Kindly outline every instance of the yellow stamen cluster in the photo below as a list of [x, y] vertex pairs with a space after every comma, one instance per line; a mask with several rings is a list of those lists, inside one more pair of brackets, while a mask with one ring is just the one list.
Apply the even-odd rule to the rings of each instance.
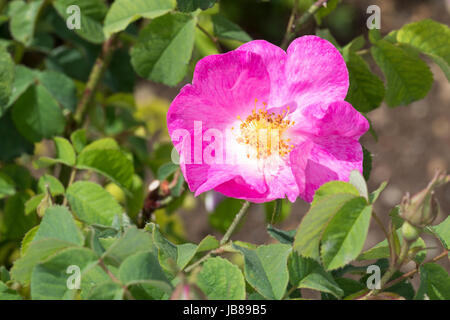
[[[257, 110], [255, 101], [255, 107], [250, 115], [243, 121], [240, 116], [236, 117], [241, 120], [240, 129], [240, 135], [237, 139], [238, 143], [250, 146], [255, 150], [257, 159], [264, 159], [276, 153], [281, 157], [288, 155], [294, 147], [293, 145], [289, 144], [290, 139], [283, 139], [282, 136], [284, 131], [288, 128], [294, 125], [294, 121], [284, 120], [285, 115], [289, 112], [289, 105], [281, 114], [269, 113], [266, 109], [267, 104], [263, 102], [263, 108]], [[251, 154], [246, 154], [249, 159]]]

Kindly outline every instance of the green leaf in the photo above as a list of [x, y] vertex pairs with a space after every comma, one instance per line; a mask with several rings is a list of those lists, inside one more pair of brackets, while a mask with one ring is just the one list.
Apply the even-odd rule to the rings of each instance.
[[120, 217], [123, 211], [112, 195], [111, 195], [99, 185], [93, 182], [79, 181], [71, 185], [67, 190], [66, 195], [69, 203], [72, 209], [78, 218], [90, 224], [97, 224], [109, 226], [111, 225], [115, 216]]
[[373, 204], [378, 198], [381, 193], [385, 188], [387, 186], [387, 182], [385, 181], [379, 186], [377, 190], [373, 191], [369, 196], [369, 203]]
[[214, 237], [210, 235], [209, 235], [202, 239], [197, 248], [196, 253], [198, 253], [213, 250], [218, 248], [219, 246], [219, 241]]
[[105, 282], [93, 287], [92, 289], [86, 297], [87, 300], [122, 300], [123, 292], [123, 288], [118, 284], [111, 281], [112, 282]]
[[[17, 99], [27, 90], [30, 85], [34, 83], [35, 79], [35, 72], [27, 67], [20, 65], [15, 65], [13, 72], [9, 71], [8, 77], [13, 77], [14, 81], [12, 83], [12, 89], [8, 97], [7, 103], [0, 103], [0, 116], [9, 108], [10, 108]], [[5, 64], [2, 64], [3, 67], [7, 67], [6, 61]]]
[[372, 207], [367, 205], [366, 199], [359, 197], [348, 201], [334, 216], [328, 223], [322, 234], [321, 245], [321, 258], [326, 269], [331, 270], [336, 269], [345, 265], [358, 257], [363, 248], [368, 232], [372, 211]]
[[71, 134], [70, 139], [76, 152], [79, 153], [80, 153], [87, 144], [86, 129], [77, 129]]
[[141, 18], [153, 19], [165, 14], [175, 8], [175, 0], [154, 0], [150, 1], [144, 0], [116, 0], [111, 6], [106, 16], [103, 29], [106, 39], [112, 34], [126, 29], [129, 24]]
[[177, 272], [174, 269], [176, 263], [176, 267], [181, 269], [185, 267], [194, 256], [195, 255], [197, 246], [193, 244], [188, 244], [176, 245], [171, 242], [162, 235], [157, 225], [153, 223], [149, 223], [146, 227], [147, 231], [148, 229], [152, 235], [155, 244], [158, 249], [158, 255], [160, 262], [162, 266], [167, 272], [172, 273]]
[[364, 59], [354, 52], [344, 49], [344, 53], [343, 55], [348, 68], [350, 85], [346, 100], [354, 106], [359, 112], [368, 112], [379, 107], [384, 98], [385, 92], [384, 84], [376, 75], [372, 73]]
[[292, 247], [284, 244], [273, 244], [260, 246], [254, 250], [245, 248], [234, 244], [233, 247], [241, 252], [244, 256], [244, 268], [245, 278], [252, 287], [267, 299], [281, 299], [285, 292], [289, 277], [287, 266], [287, 259]]
[[340, 47], [337, 41], [332, 34], [329, 29], [317, 29], [316, 31], [316, 35], [321, 38], [326, 40], [332, 43], [336, 48], [340, 48]]
[[366, 284], [362, 284], [362, 283], [352, 279], [346, 278], [338, 278], [334, 280], [344, 292], [344, 297], [346, 297], [350, 295], [358, 292], [362, 290], [367, 289]]
[[156, 252], [151, 235], [143, 230], [140, 230], [134, 227], [130, 227], [127, 231], [108, 248], [103, 255], [102, 258], [110, 262], [115, 265], [119, 265], [128, 257], [136, 253], [150, 250]]
[[0, 150], [3, 150], [0, 153], [0, 160], [2, 161], [9, 162], [15, 158], [23, 154], [23, 153], [32, 154], [34, 150], [34, 145], [23, 137], [18, 131], [13, 121], [11, 116], [11, 112], [7, 112], [6, 114], [0, 117], [0, 136], [2, 137], [0, 140]]
[[31, 142], [37, 142], [45, 138], [50, 138], [56, 135], [62, 134], [65, 126], [65, 119], [61, 110], [57, 102], [43, 85], [37, 85], [27, 89], [25, 93], [18, 98], [12, 109], [12, 116], [15, 124], [20, 133]]
[[189, 263], [196, 253], [197, 251], [197, 245], [190, 243], [187, 243], [183, 244], [177, 245], [177, 264], [182, 270]]
[[344, 50], [353, 51], [357, 51], [363, 48], [365, 44], [366, 41], [364, 35], [361, 35], [355, 38], [349, 43], [344, 47]]
[[118, 148], [116, 142], [111, 139], [101, 139], [90, 144], [81, 151], [78, 157], [77, 164], [77, 168], [82, 169], [86, 169], [95, 171], [105, 176], [118, 184], [124, 188], [129, 189], [133, 181], [134, 168], [132, 162], [123, 151]]
[[219, 14], [217, 14], [212, 16], [212, 21], [214, 25], [214, 34], [218, 37], [223, 39], [227, 39], [236, 40], [243, 42], [248, 42], [252, 40], [252, 38], [236, 24]]
[[355, 186], [349, 183], [341, 181], [331, 181], [324, 184], [315, 192], [313, 201], [310, 206], [313, 206], [323, 199], [331, 195], [340, 194], [351, 194], [355, 196], [359, 196], [360, 194], [358, 190]]
[[38, 74], [38, 80], [51, 94], [60, 105], [64, 108], [72, 112], [75, 112], [77, 102], [76, 89], [75, 85], [72, 79], [67, 76], [63, 73], [51, 70], [46, 70]]
[[[367, 260], [389, 258], [390, 256], [390, 251], [388, 241], [385, 239], [369, 249], [368, 249], [360, 254], [357, 259], [358, 261]], [[415, 242], [410, 245], [410, 250], [417, 250], [426, 248], [426, 244], [422, 238], [418, 238]], [[424, 259], [426, 255], [425, 251], [421, 251], [423, 252], [417, 254], [415, 260], [419, 262]], [[401, 231], [397, 229], [397, 235], [401, 245], [402, 241], [403, 243], [403, 239], [401, 235]]]
[[146, 228], [152, 232], [155, 243], [159, 251], [159, 258], [163, 261], [163, 265], [170, 273], [171, 267], [168, 260], [170, 259], [176, 262], [178, 268], [182, 270], [186, 267], [196, 254], [207, 251], [213, 250], [219, 248], [219, 241], [211, 235], [206, 236], [198, 245], [188, 243], [177, 245], [173, 244], [162, 236], [155, 224], [150, 223]]
[[327, 5], [325, 6], [320, 7], [320, 8], [315, 15], [315, 17], [320, 25], [322, 20], [322, 19], [327, 16], [332, 12], [334, 11], [340, 1], [341, 0], [328, 0], [327, 3]]
[[0, 115], [1, 117], [7, 105], [11, 95], [13, 91], [13, 82], [15, 78], [14, 73], [14, 63], [9, 53], [5, 49], [0, 49]]
[[14, 195], [16, 193], [15, 186], [14, 182], [13, 181], [10, 177], [5, 174], [0, 172], [0, 199], [4, 198], [8, 196]]
[[11, 277], [15, 280], [25, 285], [29, 283], [31, 276], [32, 271], [35, 265], [49, 257], [54, 254], [64, 249], [75, 246], [73, 243], [51, 238], [53, 239], [44, 239], [31, 243], [26, 251], [26, 254], [22, 257], [14, 262], [14, 264], [11, 270]]
[[34, 300], [74, 299], [78, 289], [69, 289], [67, 283], [71, 275], [68, 271], [68, 266], [76, 266], [80, 269], [81, 273], [91, 264], [97, 261], [97, 258], [93, 251], [85, 248], [68, 248], [52, 256], [43, 262], [35, 266], [32, 272], [31, 281], [31, 298]]
[[27, 200], [25, 204], [25, 215], [28, 215], [36, 211], [38, 207], [44, 199], [46, 196], [46, 194], [42, 193], [34, 196]]
[[0, 231], [2, 235], [2, 240], [8, 239], [13, 240], [20, 240], [24, 236], [26, 232], [30, 229], [37, 223], [37, 219], [35, 215], [25, 215], [25, 204], [29, 197], [27, 194], [20, 192], [12, 196], [7, 199], [3, 209], [2, 219], [0, 222]]
[[374, 44], [378, 41], [382, 39], [381, 33], [379, 29], [374, 28], [369, 30], [368, 35], [369, 41], [373, 44]]
[[104, 149], [115, 149], [119, 150], [121, 148], [120, 147], [116, 141], [112, 138], [101, 138], [101, 139], [94, 141], [84, 148], [87, 150]]
[[20, 255], [23, 257], [26, 253], [33, 240], [35, 235], [37, 232], [39, 228], [39, 225], [38, 225], [34, 227], [27, 232], [22, 240], [21, 245], [20, 251]]
[[39, 159], [34, 162], [35, 167], [40, 169], [41, 168], [45, 168], [59, 163], [64, 164], [71, 167], [75, 165], [76, 161], [76, 156], [75, 151], [73, 147], [70, 142], [66, 139], [61, 137], [54, 137], [55, 146], [56, 152], [55, 158], [44, 157], [40, 157]]
[[[171, 285], [164, 273], [154, 252], [141, 252], [130, 256], [121, 264], [119, 271], [119, 278], [121, 282], [128, 286], [132, 284], [140, 282], [140, 284], [148, 294], [156, 299], [160, 298], [165, 293], [171, 294]], [[147, 280], [146, 285], [143, 287], [143, 280]]]
[[170, 13], [153, 20], [145, 27], [141, 31], [137, 42], [131, 52], [131, 61], [134, 68], [139, 75], [150, 80], [163, 83], [170, 86], [178, 84], [184, 77], [186, 73], [189, 60], [190, 60], [194, 43], [195, 30], [196, 20], [190, 15], [179, 13]]
[[38, 182], [38, 192], [41, 193], [45, 193], [47, 189], [46, 187], [48, 184], [48, 187], [52, 196], [54, 196], [64, 194], [65, 190], [63, 185], [62, 184], [58, 179], [51, 175], [47, 174], [46, 174], [42, 176], [41, 176]]
[[206, 10], [214, 6], [214, 4], [219, 0], [177, 0], [177, 2], [178, 10], [182, 12], [192, 12], [197, 10], [198, 9]]
[[431, 227], [432, 231], [436, 234], [442, 243], [444, 247], [448, 250], [450, 250], [450, 216], [438, 225]]
[[18, 190], [25, 191], [29, 192], [26, 190], [32, 188], [34, 183], [34, 179], [31, 175], [29, 169], [21, 165], [15, 164], [6, 164], [2, 167], [1, 171], [10, 177], [15, 183]]
[[354, 170], [350, 172], [349, 181], [349, 183], [353, 185], [358, 191], [360, 196], [364, 197], [367, 201], [369, 199], [368, 188], [366, 182], [364, 178], [358, 170]]
[[343, 291], [335, 281], [332, 276], [323, 269], [318, 262], [309, 258], [305, 258], [301, 256], [296, 252], [292, 252], [289, 257], [288, 261], [289, 279], [290, 283], [297, 288], [306, 288], [332, 294], [337, 298], [343, 297]]
[[157, 175], [157, 179], [159, 180], [163, 180], [170, 176], [173, 173], [178, 169], [179, 169], [179, 165], [178, 165], [171, 162], [167, 163], [158, 168]]
[[287, 231], [281, 230], [276, 228], [271, 225], [267, 225], [267, 230], [270, 236], [275, 239], [284, 244], [293, 244], [295, 235], [297, 231], [295, 229], [293, 230]]
[[[101, 266], [97, 264], [94, 266], [92, 266], [85, 270], [82, 275], [80, 288], [81, 290], [80, 295], [82, 299], [91, 299], [90, 296], [96, 289], [100, 287], [104, 284], [108, 284], [113, 283], [110, 277]], [[111, 274], [118, 278], [118, 270], [116, 267], [109, 265], [106, 262], [105, 265]], [[122, 295], [116, 291], [112, 288], [113, 292], [111, 292], [112, 297], [116, 295], [120, 296], [116, 299], [121, 299]], [[102, 290], [100, 288], [98, 294], [100, 294]]]
[[81, 246], [84, 242], [83, 236], [81, 232], [77, 227], [73, 218], [71, 214], [66, 207], [60, 206], [54, 206], [47, 209], [37, 232], [34, 237], [33, 242], [38, 241], [45, 238], [53, 238], [73, 243]]
[[12, 35], [14, 39], [28, 46], [31, 44], [35, 30], [36, 23], [40, 12], [44, 4], [44, 0], [35, 0], [19, 7], [14, 13], [11, 18], [10, 23], [10, 30]]
[[439, 23], [430, 19], [426, 19], [421, 21], [405, 25], [396, 34], [396, 40], [400, 43], [406, 44], [428, 55], [435, 63], [439, 65], [449, 81], [450, 81], [450, 48], [448, 44], [450, 41], [450, 29], [447, 25]]
[[0, 300], [22, 300], [22, 298], [18, 292], [14, 290], [11, 289], [2, 282], [0, 280]]
[[332, 218], [346, 203], [355, 198], [355, 194], [347, 194], [343, 193], [341, 194], [336, 194], [327, 196], [316, 203], [313, 202], [310, 209], [301, 222], [296, 235], [293, 247], [295, 251], [296, 251], [303, 256], [312, 258], [318, 261], [320, 256], [319, 252], [320, 238], [322, 233], [325, 229], [327, 224]]
[[219, 257], [210, 258], [205, 261], [200, 272], [197, 276], [197, 284], [210, 300], [244, 300], [246, 295], [245, 288], [245, 280], [243, 275], [239, 268], [227, 260]]
[[371, 48], [372, 55], [374, 59], [383, 72], [387, 81], [386, 102], [390, 107], [395, 107], [401, 105], [406, 105], [418, 100], [424, 98], [430, 89], [433, 82], [433, 76], [427, 64], [419, 58], [413, 56], [404, 50], [392, 44], [385, 40], [378, 40]]
[[13, 0], [8, 3], [7, 4], [5, 10], [5, 14], [10, 18], [19, 11], [19, 9], [23, 7], [26, 4], [24, 0]]
[[56, 158], [61, 162], [69, 166], [71, 166], [75, 165], [76, 159], [75, 151], [74, 150], [71, 144], [67, 139], [60, 137], [55, 137], [54, 139], [56, 151]]
[[[265, 219], [267, 223], [269, 223], [276, 224], [281, 222], [288, 218], [291, 213], [292, 204], [286, 199], [277, 199], [277, 200], [269, 202], [264, 203]], [[276, 212], [274, 212], [275, 208], [275, 205], [278, 201], [278, 204]]]
[[[370, 177], [370, 175], [372, 168], [372, 155], [369, 150], [362, 146], [363, 152], [363, 175], [366, 181], [368, 181]], [[375, 132], [374, 133], [373, 129], [370, 129], [372, 133], [373, 133], [376, 140], [378, 139]]]
[[450, 300], [450, 277], [448, 273], [444, 268], [437, 264], [433, 263], [426, 263], [420, 267], [421, 284], [421, 288], [419, 290], [426, 294], [430, 300]]
[[389, 211], [389, 216], [391, 219], [395, 228], [396, 229], [401, 228], [404, 222], [404, 220], [400, 215], [400, 206], [398, 205], [391, 209], [390, 213]]
[[107, 10], [106, 4], [100, 0], [53, 0], [53, 5], [56, 10], [65, 22], [66, 20], [73, 15], [67, 13], [67, 8], [72, 5], [77, 5], [80, 9], [80, 29], [75, 28], [74, 31], [82, 38], [90, 42], [98, 44], [102, 43], [104, 40], [103, 30], [101, 22], [106, 14]]
[[133, 177], [131, 186], [130, 191], [130, 195], [126, 194], [126, 211], [128, 215], [133, 220], [139, 213], [142, 210], [145, 199], [145, 190], [144, 183], [138, 174], [134, 174]]
[[0, 281], [5, 283], [11, 280], [9, 272], [6, 268], [5, 266], [0, 266]]

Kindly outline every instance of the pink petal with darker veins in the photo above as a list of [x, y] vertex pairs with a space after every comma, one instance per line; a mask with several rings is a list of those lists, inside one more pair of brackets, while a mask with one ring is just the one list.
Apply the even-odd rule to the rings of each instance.
[[331, 103], [327, 108], [320, 105], [314, 105], [304, 109], [301, 117], [297, 117], [296, 135], [302, 137], [302, 141], [291, 153], [292, 169], [300, 191], [300, 196], [307, 201], [312, 201], [314, 193], [321, 185], [332, 180], [348, 181], [349, 175], [352, 170], [359, 170], [362, 174], [363, 151], [358, 139], [369, 129], [369, 122], [346, 101]]
[[[206, 130], [213, 129], [224, 131], [236, 118], [238, 114], [250, 113], [253, 107], [255, 95], [267, 100], [270, 92], [270, 84], [269, 75], [260, 56], [250, 52], [238, 51], [233, 51], [226, 54], [209, 56], [199, 61], [195, 69], [193, 83], [185, 86], [171, 104], [167, 116], [168, 130], [177, 150], [181, 154], [190, 154], [191, 163], [181, 162], [180, 167], [191, 191], [199, 193], [212, 189], [216, 186], [233, 178], [237, 175], [241, 175], [261, 190], [266, 188], [263, 180], [258, 175], [248, 168], [243, 168], [234, 165], [218, 164], [206, 164], [203, 158], [200, 164], [194, 164], [194, 150], [199, 147], [201, 156], [209, 143], [201, 142], [199, 146], [194, 145], [194, 122], [201, 122], [201, 135], [204, 136]], [[178, 139], [177, 134], [181, 128], [188, 131], [191, 141], [190, 145], [184, 145]]]

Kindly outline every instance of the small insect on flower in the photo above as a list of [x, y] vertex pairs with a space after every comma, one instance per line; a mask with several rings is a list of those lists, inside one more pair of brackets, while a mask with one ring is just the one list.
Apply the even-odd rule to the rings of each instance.
[[310, 202], [316, 189], [326, 182], [333, 180], [347, 181], [352, 170], [362, 171], [363, 154], [359, 139], [369, 128], [368, 121], [348, 103], [344, 101], [349, 85], [348, 71], [340, 53], [330, 42], [315, 36], [304, 36], [293, 41], [286, 52], [280, 48], [262, 40], [251, 41], [228, 53], [208, 56], [199, 61], [195, 69], [192, 84], [185, 85], [171, 104], [167, 118], [169, 134], [180, 156], [180, 166], [189, 187], [197, 195], [209, 190], [215, 190], [227, 196], [257, 202], [264, 202], [286, 197], [293, 202], [299, 197]]

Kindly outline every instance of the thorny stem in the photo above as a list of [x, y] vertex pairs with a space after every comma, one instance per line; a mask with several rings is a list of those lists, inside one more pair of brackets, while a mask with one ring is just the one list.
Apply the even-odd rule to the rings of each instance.
[[85, 88], [80, 101], [76, 109], [74, 116], [74, 120], [79, 124], [83, 122], [86, 116], [89, 104], [90, 104], [95, 94], [95, 92], [111, 59], [113, 51], [112, 49], [116, 38], [114, 34], [103, 44], [101, 53], [98, 58], [97, 58], [89, 76], [88, 81]]
[[[343, 299], [346, 300], [353, 299], [356, 297], [360, 297], [361, 300], [365, 300], [369, 297], [374, 295], [385, 289], [386, 289], [406, 279], [411, 277], [419, 271], [420, 266], [416, 266], [416, 268], [410, 271], [391, 281], [384, 284], [381, 288], [375, 292], [370, 291], [367, 289], [362, 290]], [[445, 257], [449, 254], [449, 250], [444, 250], [442, 253], [428, 261], [424, 262], [423, 264], [434, 262], [435, 262]], [[392, 272], [391, 277], [393, 274]]]
[[98, 260], [98, 264], [105, 272], [111, 279], [114, 282], [122, 287], [124, 291], [124, 294], [131, 300], [135, 300], [131, 293], [128, 289], [127, 286], [123, 285], [121, 281], [109, 270], [102, 259], [101, 258]]
[[302, 25], [309, 20], [309, 18], [315, 14], [323, 5], [327, 3], [328, 0], [318, 0], [318, 1], [311, 5], [308, 10], [299, 17], [295, 22], [294, 32], [291, 27], [289, 31], [288, 29], [281, 48], [286, 49], [288, 45], [295, 37], [295, 35], [299, 32]]
[[390, 280], [393, 275], [403, 264], [407, 258], [408, 257], [408, 253], [411, 243], [405, 240], [403, 243], [399, 256], [396, 262], [390, 266], [386, 272], [383, 276], [380, 281], [380, 289], [372, 289], [365, 297], [365, 298], [376, 295], [377, 294], [385, 288], [385, 284]]
[[378, 216], [374, 210], [372, 210], [372, 217], [376, 222], [382, 230], [388, 242], [389, 248], [391, 254], [394, 253], [395, 248], [394, 245], [395, 245], [392, 241], [391, 237], [390, 237], [388, 232], [384, 226], [381, 220]]
[[221, 253], [224, 251], [222, 247], [220, 247], [216, 249], [209, 252], [200, 259], [190, 266], [185, 269], [185, 272], [188, 272], [192, 270], [196, 267], [203, 263], [206, 260], [213, 255], [216, 255]]
[[214, 43], [216, 47], [220, 54], [221, 51], [222, 53], [222, 49], [221, 47], [218, 39], [212, 35], [204, 28], [199, 24], [196, 24], [197, 28], [201, 31]]
[[246, 200], [240, 210], [235, 217], [232, 223], [221, 240], [219, 245], [222, 245], [228, 242], [231, 236], [235, 230], [239, 223], [245, 215], [251, 203], [247, 201]]
[[275, 200], [274, 208], [271, 219], [271, 224], [273, 225], [275, 219], [279, 212], [280, 210], [281, 212], [282, 200], [280, 199], [276, 199], [278, 200]]
[[[384, 289], [388, 288], [404, 280], [405, 279], [410, 277], [417, 273], [419, 270], [419, 268], [417, 266], [416, 268], [391, 281], [387, 283], [384, 285]], [[435, 262], [445, 257], [449, 254], [449, 251], [448, 250], [444, 250], [443, 252], [429, 261], [430, 262]]]
[[374, 210], [373, 212], [372, 210], [372, 216], [376, 222], [382, 230], [387, 240], [388, 238], [389, 240], [389, 235], [381, 220], [377, 215]]

